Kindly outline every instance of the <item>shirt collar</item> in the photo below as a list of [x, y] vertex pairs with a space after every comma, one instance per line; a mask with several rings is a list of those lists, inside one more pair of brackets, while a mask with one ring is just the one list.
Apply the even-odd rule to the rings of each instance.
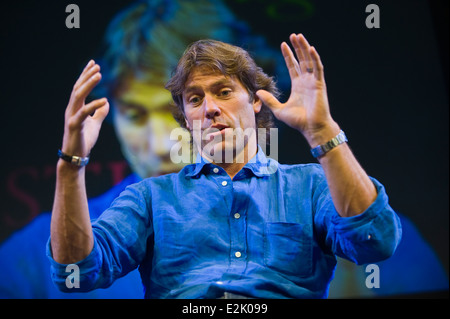
[[[256, 176], [261, 177], [268, 176], [276, 172], [278, 168], [278, 163], [277, 161], [266, 156], [261, 147], [258, 144], [258, 153], [242, 168], [251, 172]], [[191, 177], [195, 178], [201, 173], [204, 168], [217, 165], [212, 163], [198, 154], [197, 153], [196, 163], [190, 165], [186, 174], [186, 177]]]

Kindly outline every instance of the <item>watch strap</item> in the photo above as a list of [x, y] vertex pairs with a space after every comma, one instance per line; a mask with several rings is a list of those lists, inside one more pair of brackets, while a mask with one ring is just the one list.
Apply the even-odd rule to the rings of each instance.
[[322, 156], [329, 151], [337, 146], [346, 142], [348, 142], [348, 140], [344, 132], [344, 131], [341, 130], [339, 134], [326, 143], [318, 146], [312, 149], [311, 150], [312, 155], [316, 158]]
[[64, 153], [60, 150], [58, 150], [58, 157], [64, 160], [65, 161], [70, 163], [79, 167], [82, 167], [87, 165], [89, 161], [89, 157], [86, 157], [72, 156]]

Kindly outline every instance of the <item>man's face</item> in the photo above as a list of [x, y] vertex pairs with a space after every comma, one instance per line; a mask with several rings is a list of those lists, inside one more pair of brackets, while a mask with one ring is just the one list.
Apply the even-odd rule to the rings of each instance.
[[[186, 82], [183, 94], [183, 101], [187, 127], [192, 133], [196, 145], [201, 148], [201, 154], [207, 157], [213, 156], [217, 160], [218, 153], [223, 162], [225, 152], [232, 152], [234, 157], [245, 152], [245, 156], [253, 156], [256, 152], [256, 134], [255, 113], [259, 112], [262, 104], [260, 100], [256, 98], [252, 101], [246, 89], [236, 77], [226, 77], [222, 73], [212, 71], [203, 67], [198, 67], [191, 72]], [[246, 136], [242, 143], [236, 142], [236, 136], [230, 139], [226, 137], [235, 134], [241, 128], [241, 132], [247, 129], [254, 133]], [[200, 122], [201, 134], [194, 133]], [[210, 148], [205, 152], [208, 143]]]
[[[121, 86], [115, 95], [114, 104], [116, 108], [114, 114], [114, 126], [125, 157], [129, 163], [132, 170], [142, 178], [179, 171], [185, 164], [176, 164], [171, 161], [170, 156], [170, 148], [179, 141], [170, 140], [170, 134], [172, 130], [179, 127], [178, 123], [174, 119], [170, 110], [170, 105], [172, 101], [171, 94], [165, 89], [163, 84], [151, 84], [132, 79]], [[185, 147], [189, 147], [188, 143]], [[190, 159], [186, 159], [186, 163]]]

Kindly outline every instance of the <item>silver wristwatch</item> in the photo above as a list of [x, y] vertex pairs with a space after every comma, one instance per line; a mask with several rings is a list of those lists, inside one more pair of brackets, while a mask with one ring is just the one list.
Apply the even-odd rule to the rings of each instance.
[[347, 138], [344, 132], [344, 131], [341, 130], [339, 134], [326, 143], [318, 146], [312, 149], [311, 150], [312, 155], [316, 158], [318, 158], [337, 146], [346, 142], [348, 142]]

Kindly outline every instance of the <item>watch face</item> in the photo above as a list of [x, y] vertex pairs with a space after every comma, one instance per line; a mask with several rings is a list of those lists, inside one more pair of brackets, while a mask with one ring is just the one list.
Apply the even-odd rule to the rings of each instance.
[[89, 157], [84, 157], [84, 158], [76, 156], [71, 156], [64, 153], [60, 150], [58, 150], [58, 157], [74, 165], [82, 167], [87, 165], [89, 161]]
[[85, 166], [87, 165], [89, 161], [89, 157], [84, 157], [84, 158], [76, 156], [72, 156], [71, 159], [71, 163], [77, 166], [81, 166], [79, 167]]

